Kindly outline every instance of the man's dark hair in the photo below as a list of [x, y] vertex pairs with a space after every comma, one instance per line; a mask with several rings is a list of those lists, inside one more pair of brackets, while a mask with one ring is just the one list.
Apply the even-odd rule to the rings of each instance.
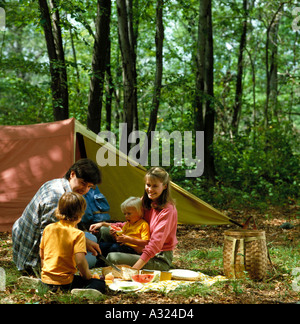
[[93, 183], [94, 185], [102, 183], [101, 182], [101, 173], [96, 163], [89, 159], [80, 159], [73, 164], [68, 171], [65, 176], [65, 178], [69, 181], [71, 172], [74, 171], [76, 175], [77, 178], [80, 178], [87, 182]]

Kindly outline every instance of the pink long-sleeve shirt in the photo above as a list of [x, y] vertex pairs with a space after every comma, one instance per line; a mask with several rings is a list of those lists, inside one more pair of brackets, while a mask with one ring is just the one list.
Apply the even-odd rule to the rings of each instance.
[[176, 237], [177, 225], [178, 218], [177, 213], [176, 207], [172, 204], [168, 203], [163, 210], [158, 210], [153, 208], [149, 210], [145, 209], [144, 212], [144, 219], [149, 223], [150, 231], [150, 240], [148, 244], [144, 249], [141, 258], [144, 262], [148, 262], [152, 258], [158, 253], [162, 251], [169, 251], [174, 250], [178, 242]]

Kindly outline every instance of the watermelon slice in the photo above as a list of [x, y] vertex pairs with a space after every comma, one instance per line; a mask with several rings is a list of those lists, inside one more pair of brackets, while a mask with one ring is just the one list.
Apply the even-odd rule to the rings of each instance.
[[114, 225], [110, 225], [110, 228], [114, 230], [118, 236], [119, 235], [122, 233], [122, 228], [118, 227]]
[[110, 225], [111, 228], [116, 231], [121, 231], [123, 230], [119, 227], [114, 225]]
[[141, 274], [133, 275], [131, 276], [132, 280], [133, 281], [145, 284], [145, 283], [154, 282], [159, 282], [160, 278], [160, 271], [154, 271], [153, 273], [145, 274]]
[[154, 278], [154, 274], [139, 274], [135, 275], [132, 275], [131, 277], [132, 281], [133, 281], [145, 284], [146, 283], [152, 282]]

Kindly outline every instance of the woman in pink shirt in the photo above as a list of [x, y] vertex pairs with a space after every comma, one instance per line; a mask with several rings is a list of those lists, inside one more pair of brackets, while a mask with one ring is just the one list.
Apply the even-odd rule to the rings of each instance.
[[141, 255], [129, 254], [117, 252], [111, 253], [106, 257], [115, 264], [126, 264], [131, 266], [136, 269], [140, 269], [144, 268], [154, 270], [160, 270], [165, 271], [170, 269], [173, 258], [173, 250], [175, 249], [177, 242], [176, 234], [177, 228], [177, 211], [173, 200], [170, 194], [170, 178], [168, 173], [163, 168], [157, 167], [153, 167], [145, 174], [145, 191], [142, 199], [144, 211], [144, 219], [149, 223], [150, 231], [150, 242], [144, 247]]

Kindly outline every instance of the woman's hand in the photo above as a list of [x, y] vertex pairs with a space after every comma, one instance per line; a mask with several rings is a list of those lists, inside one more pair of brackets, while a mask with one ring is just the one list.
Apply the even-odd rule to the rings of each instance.
[[140, 258], [132, 267], [134, 269], [139, 270], [143, 268], [146, 264], [147, 263]]

